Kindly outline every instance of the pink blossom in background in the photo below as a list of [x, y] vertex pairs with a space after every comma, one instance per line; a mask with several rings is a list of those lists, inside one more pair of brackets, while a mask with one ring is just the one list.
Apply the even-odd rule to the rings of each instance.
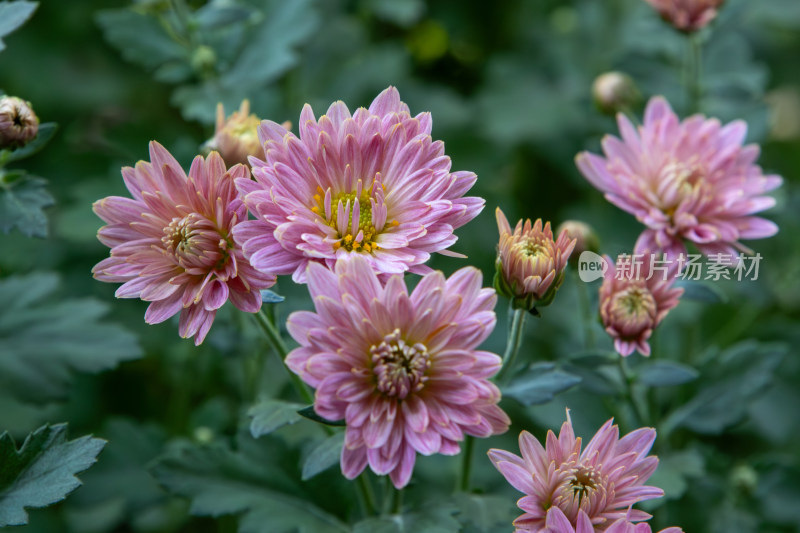
[[701, 29], [710, 23], [717, 15], [717, 10], [724, 2], [724, 0], [644, 0], [656, 9], [663, 19], [670, 23], [677, 29], [684, 32], [691, 32]]
[[738, 240], [767, 238], [779, 231], [773, 222], [753, 215], [775, 205], [775, 199], [763, 195], [781, 185], [781, 177], [774, 175], [765, 175], [755, 163], [760, 151], [757, 145], [743, 146], [747, 128], [744, 122], [738, 121], [722, 126], [718, 120], [696, 115], [681, 122], [663, 97], [654, 97], [648, 104], [642, 126], [635, 128], [623, 114], [617, 116], [622, 139], [607, 135], [603, 141], [604, 158], [584, 151], [575, 159], [579, 169], [590, 183], [600, 190], [611, 203], [635, 215], [647, 228], [640, 236], [635, 247], [636, 253], [665, 252], [674, 260], [680, 253], [686, 253], [685, 240], [691, 241], [704, 255], [720, 254], [738, 257], [738, 251], [751, 252]]
[[646, 356], [650, 356], [650, 347], [648, 341], [653, 331], [670, 310], [677, 305], [684, 291], [680, 288], [673, 288], [675, 268], [670, 266], [669, 272], [660, 272], [653, 268], [654, 264], [648, 257], [643, 260], [625, 255], [618, 257], [616, 264], [606, 255], [605, 260], [609, 267], [604, 274], [604, 279], [599, 291], [599, 307], [602, 323], [608, 333], [614, 340], [615, 349], [623, 356], [629, 356], [635, 350]]
[[389, 87], [374, 100], [368, 109], [360, 108], [352, 115], [343, 101], [336, 102], [317, 121], [310, 106], [304, 107], [299, 120], [299, 138], [279, 124], [269, 121], [262, 122], [259, 133], [264, 146], [265, 160], [251, 159], [255, 181], [240, 178], [236, 184], [255, 219], [240, 224], [233, 234], [256, 269], [281, 275], [291, 273], [296, 282], [305, 283], [306, 265], [312, 261], [320, 262], [331, 268], [337, 259], [351, 255], [362, 255], [372, 268], [383, 274], [430, 271], [424, 264], [434, 252], [454, 254], [445, 250], [458, 240], [453, 231], [474, 218], [483, 209], [484, 199], [464, 196], [477, 179], [472, 172], [451, 172], [451, 160], [444, 152], [444, 144], [431, 138], [431, 115], [425, 112], [412, 117], [395, 87]]
[[228, 300], [243, 311], [257, 312], [261, 305], [260, 290], [274, 285], [276, 276], [259, 272], [252, 268], [230, 235], [236, 223], [247, 218], [247, 210], [237, 195], [234, 178], [248, 179], [249, 171], [244, 165], [237, 165], [228, 170], [220, 156], [214, 151], [205, 159], [199, 156], [194, 159], [188, 175], [165, 148], [153, 140], [150, 144], [150, 162], [140, 161], [135, 168], [122, 168], [123, 179], [133, 198], [113, 196], [95, 202], [93, 209], [108, 224], [98, 231], [98, 240], [111, 248], [111, 255], [93, 268], [95, 278], [102, 281], [124, 283], [116, 292], [118, 298], [139, 298], [150, 303], [145, 315], [146, 323], [159, 323], [180, 312], [179, 332], [182, 337], [195, 337], [195, 344], [200, 344], [206, 335], [219, 308]]
[[341, 459], [342, 473], [351, 480], [359, 475], [367, 465], [378, 475], [389, 474], [395, 487], [404, 487], [411, 477], [417, 453], [455, 455], [465, 434], [483, 438], [506, 431], [510, 420], [498, 406], [500, 390], [488, 380], [502, 367], [498, 355], [475, 349], [489, 336], [495, 325], [495, 292], [481, 287], [482, 277], [478, 270], [467, 266], [446, 279], [439, 271], [424, 275], [410, 296], [401, 275], [392, 275], [383, 285], [365, 255], [355, 254], [336, 263], [333, 272], [316, 261], [307, 266], [308, 285], [317, 312], [298, 311], [289, 316], [287, 330], [300, 345], [285, 359], [288, 367], [316, 390], [314, 411], [326, 419], [347, 421], [346, 437]]
[[[605, 531], [605, 533], [652, 533], [651, 526], [646, 522], [633, 523], [622, 517], [605, 529], [601, 527], [595, 528], [588, 516], [582, 510], [578, 512], [577, 526], [572, 524], [560, 508], [556, 507], [552, 507], [547, 511], [545, 528], [541, 530], [544, 533], [593, 533], [601, 531]], [[671, 527], [660, 531], [659, 533], [682, 533], [682, 529], [675, 527]], [[527, 530], [517, 529], [516, 533], [523, 533]]]
[[[636, 522], [649, 519], [650, 515], [640, 510], [628, 509], [637, 502], [662, 497], [663, 490], [644, 484], [658, 466], [658, 458], [648, 454], [656, 437], [655, 429], [641, 428], [619, 438], [619, 431], [612, 419], [604, 423], [582, 452], [582, 439], [574, 436], [571, 420], [567, 412], [567, 420], [562, 426], [558, 437], [550, 430], [547, 435], [545, 448], [529, 432], [523, 431], [518, 439], [522, 457], [503, 450], [491, 449], [488, 454], [495, 466], [512, 486], [526, 495], [516, 503], [525, 513], [513, 521], [517, 531], [532, 532], [546, 532], [559, 531], [558, 523], [563, 523], [562, 514], [573, 528], [584, 533], [587, 519], [599, 531], [603, 531], [615, 521], [621, 518]], [[549, 511], [555, 506], [562, 512]]]

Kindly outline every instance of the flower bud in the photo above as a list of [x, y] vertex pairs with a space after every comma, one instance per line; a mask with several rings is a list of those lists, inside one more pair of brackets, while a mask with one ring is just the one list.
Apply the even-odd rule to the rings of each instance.
[[599, 240], [592, 227], [585, 223], [577, 220], [566, 220], [559, 225], [555, 233], [560, 235], [562, 232], [566, 232], [567, 238], [576, 241], [575, 247], [570, 257], [570, 263], [575, 263], [582, 252], [589, 251], [597, 253], [599, 250]]
[[656, 9], [664, 20], [673, 25], [676, 29], [685, 33], [690, 33], [701, 29], [710, 23], [717, 16], [717, 9], [723, 4], [725, 0], [644, 0]]
[[263, 157], [263, 150], [258, 135], [258, 127], [261, 121], [256, 115], [250, 113], [249, 100], [242, 101], [239, 111], [235, 111], [226, 120], [223, 104], [219, 103], [217, 107], [216, 128], [214, 137], [205, 144], [205, 148], [218, 151], [229, 167], [238, 163], [249, 165], [247, 156]]
[[23, 146], [35, 138], [38, 132], [39, 121], [32, 109], [30, 103], [16, 97], [2, 96], [0, 100], [0, 148], [9, 148], [14, 149]]
[[576, 243], [575, 239], [569, 239], [563, 231], [555, 241], [548, 221], [543, 227], [541, 218], [532, 225], [530, 220], [518, 221], [513, 232], [503, 212], [498, 207], [496, 214], [499, 233], [499, 239], [494, 286], [498, 293], [512, 299], [512, 307], [519, 309], [525, 309], [536, 314], [535, 308], [549, 305], [553, 300], [564, 278], [564, 269]]
[[212, 72], [217, 62], [217, 55], [213, 48], [205, 45], [201, 45], [195, 49], [190, 59], [190, 63], [195, 72], [202, 74]]
[[595, 105], [602, 113], [612, 115], [622, 111], [628, 110], [636, 106], [641, 100], [641, 95], [636, 86], [632, 78], [626, 74], [615, 71], [611, 71], [600, 75], [594, 80], [592, 88], [592, 94]]

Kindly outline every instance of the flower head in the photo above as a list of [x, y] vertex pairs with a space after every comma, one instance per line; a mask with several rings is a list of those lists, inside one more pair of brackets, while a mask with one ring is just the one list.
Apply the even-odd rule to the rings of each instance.
[[238, 179], [237, 186], [255, 220], [242, 223], [234, 234], [256, 269], [279, 274], [292, 274], [295, 281], [304, 283], [307, 264], [312, 261], [321, 262], [331, 268], [337, 259], [352, 255], [364, 256], [372, 268], [383, 274], [430, 271], [424, 264], [433, 252], [444, 253], [457, 239], [452, 231], [475, 217], [485, 204], [482, 198], [463, 196], [476, 180], [474, 172], [450, 172], [450, 158], [444, 154], [444, 144], [431, 138], [431, 118], [428, 112], [412, 117], [395, 88], [391, 87], [382, 92], [367, 109], [361, 107], [352, 115], [343, 102], [335, 102], [318, 121], [307, 104], [300, 115], [300, 138], [274, 122], [263, 121], [259, 131], [265, 152], [265, 162], [253, 160], [254, 181]]
[[644, 0], [657, 10], [663, 19], [671, 24], [677, 29], [683, 32], [692, 32], [701, 29], [710, 23], [717, 16], [717, 10], [724, 2], [724, 0]]
[[635, 249], [637, 253], [664, 251], [673, 259], [686, 250], [683, 240], [691, 241], [705, 255], [734, 256], [738, 254], [735, 248], [749, 252], [738, 240], [764, 238], [774, 235], [778, 229], [774, 223], [752, 215], [775, 205], [775, 199], [762, 195], [781, 185], [781, 178], [774, 175], [763, 175], [760, 167], [754, 164], [760, 149], [754, 145], [742, 146], [746, 132], [746, 124], [738, 120], [723, 127], [717, 120], [697, 115], [680, 122], [665, 99], [656, 96], [649, 103], [645, 113], [644, 124], [636, 130], [627, 118], [620, 114], [618, 120], [622, 140], [608, 135], [603, 142], [604, 157], [584, 152], [577, 157], [577, 165], [588, 181], [604, 193], [610, 202], [635, 215], [647, 228], [638, 239]]
[[[639, 510], [628, 509], [633, 503], [663, 496], [661, 488], [643, 485], [658, 466], [658, 458], [648, 454], [657, 434], [653, 428], [640, 428], [619, 439], [619, 431], [612, 419], [604, 423], [582, 452], [582, 440], [574, 436], [571, 420], [567, 412], [567, 420], [562, 426], [558, 438], [552, 431], [548, 431], [545, 448], [529, 432], [520, 433], [519, 442], [522, 457], [503, 450], [491, 449], [488, 454], [495, 466], [513, 487], [527, 495], [516, 502], [525, 513], [513, 521], [517, 530], [534, 532], [569, 531], [556, 529], [559, 522], [563, 523], [562, 515], [579, 532], [589, 531], [587, 520], [599, 531], [603, 531], [612, 523], [621, 518], [636, 522], [647, 519], [651, 516]], [[561, 513], [547, 510], [558, 507]]]
[[288, 331], [300, 345], [286, 359], [287, 366], [316, 390], [314, 410], [324, 418], [347, 421], [346, 438], [340, 461], [345, 477], [353, 480], [367, 465], [378, 474], [388, 474], [398, 489], [409, 483], [417, 453], [455, 455], [465, 434], [482, 437], [504, 432], [511, 421], [497, 405], [501, 392], [488, 379], [502, 367], [499, 356], [475, 349], [495, 327], [495, 291], [481, 288], [482, 276], [476, 268], [463, 268], [446, 280], [440, 271], [424, 275], [410, 296], [401, 275], [392, 275], [383, 286], [366, 257], [356, 254], [337, 262], [333, 272], [317, 262], [307, 266], [308, 284], [317, 312], [294, 312], [288, 319]]
[[584, 222], [576, 220], [566, 220], [558, 226], [555, 233], [560, 235], [565, 232], [568, 240], [575, 240], [575, 246], [570, 256], [570, 262], [576, 262], [579, 255], [586, 251], [591, 251], [597, 253], [599, 249], [599, 239], [593, 228], [588, 224]]
[[121, 298], [139, 298], [150, 303], [144, 318], [150, 324], [161, 322], [181, 311], [179, 334], [184, 337], [195, 336], [195, 344], [200, 344], [209, 330], [217, 310], [229, 299], [239, 309], [250, 312], [259, 311], [261, 303], [260, 290], [275, 284], [275, 276], [255, 271], [244, 258], [241, 250], [234, 242], [231, 233], [234, 226], [247, 217], [247, 210], [237, 195], [233, 179], [248, 177], [246, 166], [238, 165], [227, 170], [220, 155], [213, 151], [207, 158], [196, 157], [187, 176], [175, 159], [158, 143], [150, 142], [150, 162], [140, 161], [135, 168], [122, 168], [123, 179], [133, 198], [111, 196], [95, 202], [93, 211], [108, 224], [98, 231], [98, 240], [111, 248], [111, 256], [93, 267], [94, 276], [101, 281], [124, 283], [115, 294]]
[[250, 113], [249, 100], [242, 101], [239, 111], [234, 111], [226, 120], [223, 103], [219, 103], [217, 107], [216, 126], [214, 137], [206, 143], [206, 149], [218, 151], [229, 166], [239, 163], [249, 165], [248, 156], [258, 157], [263, 155], [261, 143], [258, 137], [258, 127], [261, 121], [256, 115]]
[[[578, 513], [577, 526], [572, 524], [560, 508], [556, 507], [551, 507], [547, 512], [545, 528], [541, 531], [544, 533], [594, 533], [597, 531], [605, 531], [605, 533], [652, 533], [650, 525], [645, 522], [632, 523], [627, 518], [621, 518], [617, 520], [607, 528], [600, 527], [596, 529], [586, 513], [581, 510]], [[658, 532], [661, 533], [682, 533], [682, 529], [675, 527], [671, 527]], [[525, 530], [517, 529], [517, 533], [524, 533]]]
[[550, 304], [564, 279], [564, 271], [568, 260], [576, 244], [576, 239], [570, 239], [564, 230], [555, 241], [548, 221], [543, 227], [541, 219], [532, 224], [530, 220], [518, 221], [513, 231], [502, 211], [497, 207], [496, 216], [499, 233], [498, 256], [496, 262], [495, 288], [503, 295], [511, 298], [515, 307], [530, 310]]
[[14, 96], [1, 96], [0, 101], [0, 148], [17, 148], [23, 146], [36, 137], [38, 132], [39, 122], [38, 118], [33, 111], [30, 103]]
[[641, 99], [641, 95], [632, 78], [626, 74], [616, 71], [611, 71], [602, 74], [595, 78], [592, 87], [592, 95], [595, 104], [600, 111], [606, 114], [612, 115], [618, 112], [623, 112], [632, 108], [640, 103]]
[[599, 291], [599, 303], [601, 319], [606, 330], [614, 340], [615, 349], [623, 356], [629, 356], [635, 349], [647, 357], [650, 353], [650, 347], [647, 341], [655, 328], [672, 308], [678, 304], [684, 289], [671, 287], [674, 281], [674, 268], [667, 272], [655, 272], [655, 261], [642, 259], [638, 256], [620, 255], [615, 265], [609, 257], [604, 258], [609, 267], [604, 274], [604, 279]]

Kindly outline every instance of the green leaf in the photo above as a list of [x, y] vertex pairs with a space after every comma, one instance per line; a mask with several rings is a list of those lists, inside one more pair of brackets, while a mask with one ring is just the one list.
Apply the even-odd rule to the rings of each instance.
[[252, 17], [255, 12], [251, 9], [236, 5], [229, 5], [210, 3], [199, 8], [194, 14], [194, 20], [200, 29], [205, 30], [215, 30], [232, 24], [244, 22]]
[[401, 515], [393, 515], [369, 518], [358, 523], [353, 527], [352, 533], [458, 533], [461, 529], [461, 525], [453, 516], [457, 510], [454, 506], [438, 504], [432, 505], [415, 512], [408, 512]]
[[249, 409], [248, 414], [252, 419], [250, 426], [250, 431], [253, 437], [257, 438], [270, 433], [288, 424], [294, 424], [302, 418], [297, 412], [304, 407], [302, 404], [297, 404], [275, 399], [265, 399], [260, 401]]
[[676, 288], [683, 288], [684, 292], [680, 299], [704, 303], [724, 303], [728, 301], [728, 297], [717, 285], [689, 280], [679, 280], [675, 285]]
[[301, 416], [322, 424], [332, 426], [345, 426], [346, 422], [344, 420], [334, 421], [329, 420], [322, 417], [316, 413], [312, 405], [311, 405], [297, 411]]
[[471, 525], [478, 531], [490, 531], [495, 527], [501, 524], [510, 524], [519, 514], [518, 509], [514, 504], [514, 500], [503, 496], [461, 493], [457, 493], [454, 498], [459, 510], [458, 518], [462, 523]]
[[402, 27], [410, 27], [419, 21], [425, 11], [425, 3], [421, 0], [369, 0], [367, 3], [368, 8], [379, 18], [396, 24]]
[[18, 1], [13, 2], [0, 2], [0, 51], [6, 48], [2, 38], [14, 31], [27, 21], [32, 15], [38, 6], [38, 2]]
[[188, 61], [185, 49], [171, 38], [155, 18], [129, 9], [100, 10], [96, 16], [96, 21], [100, 27], [106, 40], [120, 51], [123, 57], [128, 61], [139, 64], [147, 69], [152, 70], [171, 60], [179, 60]]
[[113, 368], [122, 361], [138, 358], [141, 353], [136, 336], [119, 326], [100, 322], [100, 318], [107, 313], [108, 305], [93, 299], [65, 299], [56, 297], [59, 281], [57, 276], [50, 272], [30, 275], [10, 277], [0, 281], [0, 299], [4, 304], [0, 309], [0, 388], [4, 388], [20, 399], [28, 402], [42, 403], [60, 400], [66, 394], [73, 370], [94, 373]]
[[25, 525], [29, 518], [24, 508], [40, 508], [62, 500], [82, 483], [74, 475], [85, 470], [95, 463], [97, 456], [106, 444], [104, 440], [85, 436], [72, 441], [66, 441], [67, 424], [44, 426], [28, 436], [19, 451], [8, 433], [0, 434], [0, 527], [11, 525]]
[[6, 162], [10, 162], [22, 159], [30, 156], [40, 151], [54, 136], [58, 128], [57, 124], [52, 122], [39, 125], [37, 136], [23, 147], [9, 152]]
[[339, 464], [340, 457], [344, 442], [344, 432], [340, 432], [329, 437], [321, 442], [311, 450], [302, 467], [302, 480], [305, 481], [311, 478], [333, 466]]
[[7, 173], [4, 176], [0, 170], [0, 230], [7, 234], [11, 229], [16, 228], [23, 234], [29, 237], [46, 237], [48, 233], [47, 220], [43, 208], [53, 205], [54, 199], [45, 188], [47, 183], [44, 179], [27, 175]]
[[156, 463], [152, 469], [153, 474], [167, 489], [191, 500], [190, 511], [193, 515], [217, 517], [228, 514], [239, 514], [239, 533], [287, 533], [348, 532], [347, 528], [339, 519], [311, 503], [301, 487], [296, 484], [294, 472], [287, 472], [280, 441], [275, 440], [265, 443], [245, 437], [239, 440], [240, 450], [234, 451], [220, 443], [204, 446], [186, 446]]
[[576, 385], [581, 381], [580, 377], [558, 369], [553, 363], [545, 362], [532, 365], [526, 372], [517, 378], [508, 386], [503, 389], [503, 394], [512, 397], [527, 406], [546, 403], [552, 400], [556, 394], [564, 391]]
[[254, 3], [255, 6], [263, 6], [262, 22], [253, 28], [245, 48], [228, 71], [224, 75], [223, 80], [227, 87], [235, 87], [242, 84], [250, 86], [260, 86], [272, 81], [297, 63], [298, 55], [295, 49], [309, 37], [319, 24], [319, 19], [312, 0], [295, 0], [291, 2], [280, 0], [272, 0], [265, 2]]
[[647, 364], [640, 370], [638, 376], [639, 380], [642, 384], [654, 387], [680, 385], [694, 380], [699, 376], [699, 372], [695, 368], [679, 363], [671, 361], [655, 361]]
[[268, 289], [263, 289], [265, 290], [261, 290], [261, 295], [262, 303], [282, 303], [286, 298]]

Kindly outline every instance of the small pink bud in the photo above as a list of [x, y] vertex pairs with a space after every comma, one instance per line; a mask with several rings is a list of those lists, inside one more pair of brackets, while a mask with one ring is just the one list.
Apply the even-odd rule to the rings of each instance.
[[217, 107], [216, 127], [215, 136], [206, 143], [205, 148], [218, 151], [225, 161], [227, 165], [231, 166], [238, 163], [249, 165], [247, 156], [263, 157], [263, 150], [258, 135], [257, 129], [261, 121], [256, 115], [250, 113], [249, 100], [243, 100], [239, 110], [233, 112], [226, 120], [223, 104], [219, 103]]
[[657, 10], [663, 19], [671, 24], [678, 30], [686, 33], [690, 33], [702, 29], [707, 25], [716, 17], [718, 8], [721, 7], [725, 0], [645, 0]]
[[0, 100], [0, 148], [9, 148], [14, 149], [23, 146], [35, 138], [38, 132], [39, 121], [29, 102], [13, 96], [2, 96]]

